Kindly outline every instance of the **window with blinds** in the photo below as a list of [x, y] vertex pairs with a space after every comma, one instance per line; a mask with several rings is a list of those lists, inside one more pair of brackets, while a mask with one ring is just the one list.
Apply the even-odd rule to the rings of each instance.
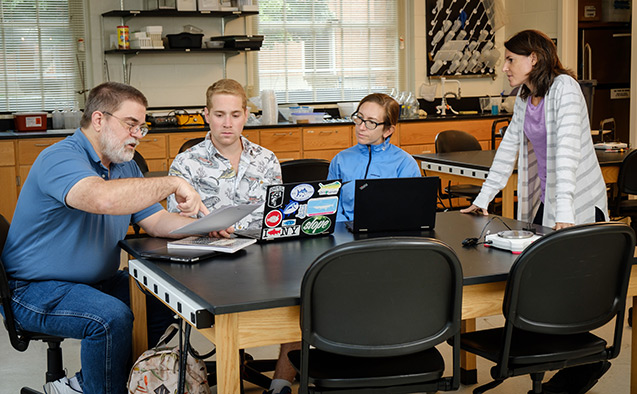
[[78, 39], [84, 37], [83, 8], [82, 0], [0, 0], [0, 112], [34, 111], [73, 108], [80, 99], [79, 91], [83, 90], [85, 70], [85, 53], [78, 50]]
[[271, 89], [275, 91], [279, 103], [351, 101], [358, 100], [372, 92], [389, 92], [399, 84], [397, 0], [259, 0], [259, 22], [258, 33], [266, 36], [258, 56], [260, 90]]

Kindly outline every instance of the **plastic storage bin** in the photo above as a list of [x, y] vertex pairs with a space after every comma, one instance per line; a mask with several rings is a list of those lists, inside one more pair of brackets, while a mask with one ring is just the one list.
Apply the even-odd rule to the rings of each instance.
[[325, 114], [324, 112], [319, 112], [315, 113], [309, 112], [311, 113], [292, 113], [290, 116], [290, 121], [297, 124], [302, 123], [323, 123], [323, 121]]

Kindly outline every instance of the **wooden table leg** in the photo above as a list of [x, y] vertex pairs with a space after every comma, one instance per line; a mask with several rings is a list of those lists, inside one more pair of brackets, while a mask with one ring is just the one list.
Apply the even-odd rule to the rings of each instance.
[[506, 186], [502, 190], [502, 216], [508, 218], [515, 219], [514, 206], [514, 192], [517, 187], [517, 176], [514, 175], [510, 176]]
[[[474, 354], [461, 350], [461, 357], [460, 361], [461, 365], [461, 371], [460, 380], [463, 385], [471, 385], [477, 383], [477, 368], [476, 357]], [[468, 319], [462, 320], [461, 329], [461, 333], [472, 332], [476, 330], [476, 319]]]
[[147, 323], [146, 308], [146, 296], [139, 288], [134, 278], [131, 275], [129, 281], [130, 302], [130, 306], [134, 316], [132, 339], [132, 359], [136, 360], [142, 353], [148, 349]]
[[240, 365], [238, 335], [238, 316], [235, 314], [224, 314], [215, 316], [216, 346], [217, 387], [217, 394], [235, 394], [240, 392]]

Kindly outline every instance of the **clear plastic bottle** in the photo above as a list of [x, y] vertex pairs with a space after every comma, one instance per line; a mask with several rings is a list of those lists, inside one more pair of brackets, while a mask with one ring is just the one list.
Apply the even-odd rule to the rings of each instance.
[[57, 109], [53, 111], [52, 116], [52, 123], [53, 129], [63, 129], [64, 127], [64, 118], [62, 110], [58, 109]]

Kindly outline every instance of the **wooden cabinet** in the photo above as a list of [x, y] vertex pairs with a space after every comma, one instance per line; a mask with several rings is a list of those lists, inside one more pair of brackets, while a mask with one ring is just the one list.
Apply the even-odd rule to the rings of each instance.
[[191, 132], [169, 133], [168, 132], [166, 136], [168, 140], [168, 155], [166, 159], [167, 168], [169, 169], [172, 163], [172, 162], [179, 152], [180, 149], [183, 144], [188, 141], [195, 138], [204, 138], [208, 132], [202, 131], [200, 132]]
[[18, 190], [17, 188], [18, 195], [21, 188], [25, 181], [31, 166], [39, 154], [46, 148], [63, 139], [63, 137], [58, 137], [56, 138], [44, 138], [24, 139], [17, 141], [18, 150], [17, 151], [18, 155], [17, 159], [19, 176], [17, 184]]
[[436, 136], [439, 132], [447, 130], [460, 130], [465, 131], [475, 136], [480, 142], [483, 149], [490, 149], [491, 133], [491, 127], [494, 119], [490, 118], [483, 119], [454, 120], [444, 121], [435, 121], [407, 122], [399, 124], [400, 134], [400, 147], [412, 154], [423, 153], [435, 153], [434, 145]]
[[318, 126], [314, 127], [306, 127], [302, 128], [303, 144], [303, 158], [318, 158], [330, 160], [338, 153], [352, 145], [352, 126]]
[[14, 141], [4, 141], [0, 143], [0, 190], [2, 191], [0, 194], [0, 212], [8, 221], [12, 220], [13, 214], [17, 200], [17, 195], [16, 160], [14, 145]]
[[149, 171], [167, 171], [168, 167], [166, 159], [168, 155], [166, 138], [166, 134], [160, 134], [152, 133], [139, 140], [139, 145], [137, 146], [137, 150], [145, 159], [148, 165]]
[[287, 161], [301, 158], [301, 150], [302, 146], [301, 141], [301, 128], [295, 128], [287, 127], [285, 128], [263, 129], [259, 130], [260, 145], [274, 152], [279, 161]]

